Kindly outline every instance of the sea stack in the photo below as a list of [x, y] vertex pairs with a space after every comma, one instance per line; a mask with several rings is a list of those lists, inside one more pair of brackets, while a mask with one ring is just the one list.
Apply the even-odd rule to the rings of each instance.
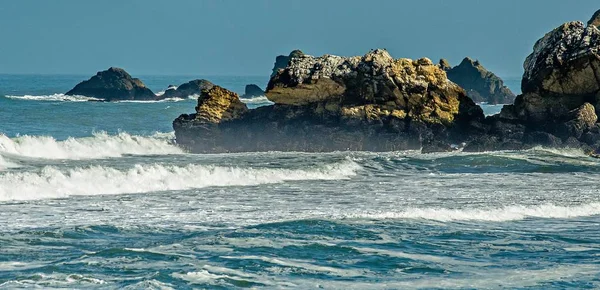
[[213, 83], [207, 80], [203, 79], [196, 79], [180, 85], [176, 87], [171, 85], [160, 98], [177, 98], [182, 99], [187, 98], [191, 96], [199, 96], [203, 90], [210, 89], [215, 85]]
[[516, 96], [513, 93], [509, 88], [505, 86], [503, 80], [483, 67], [479, 61], [466, 57], [459, 65], [452, 68], [446, 60], [440, 60], [440, 67], [446, 71], [449, 79], [465, 89], [468, 96], [476, 102], [485, 102], [491, 104], [512, 104]]
[[158, 97], [148, 88], [144, 84], [141, 80], [134, 78], [124, 70], [120, 68], [112, 67], [107, 70], [99, 72], [88, 80], [80, 83], [65, 94], [68, 95], [79, 95], [108, 101], [129, 100], [153, 100]]
[[600, 105], [600, 30], [592, 25], [587, 27], [581, 22], [569, 22], [558, 27], [536, 42], [532, 52], [524, 62], [524, 73], [522, 81], [522, 94], [517, 97], [513, 105], [504, 106], [500, 114], [487, 118], [486, 123], [490, 126], [488, 134], [471, 143], [465, 150], [472, 151], [511, 149], [523, 149], [538, 145], [553, 147], [568, 147], [589, 150], [600, 148], [600, 126], [597, 122]]
[[[237, 94], [218, 87], [202, 92], [195, 114], [181, 116], [173, 122], [178, 143], [193, 152], [293, 151], [324, 151], [347, 150], [385, 151], [423, 148], [425, 152], [451, 150], [450, 144], [470, 138], [481, 130], [481, 122], [484, 118], [482, 110], [468, 97], [463, 89], [447, 79], [446, 73], [428, 59], [393, 59], [387, 51], [378, 49], [370, 52], [363, 56], [349, 57], [326, 55], [319, 57], [304, 55], [291, 58], [287, 66], [271, 78], [266, 93], [267, 98], [275, 104], [249, 110], [236, 101]], [[204, 118], [205, 115], [226, 117]]]

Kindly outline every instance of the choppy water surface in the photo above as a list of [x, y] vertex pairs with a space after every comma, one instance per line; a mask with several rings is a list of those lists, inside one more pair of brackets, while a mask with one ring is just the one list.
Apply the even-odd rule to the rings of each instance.
[[600, 173], [600, 162], [574, 150], [537, 149], [516, 152], [420, 154], [416, 152], [339, 152], [323, 154], [267, 152], [261, 153], [198, 155], [185, 153], [173, 144], [170, 121], [179, 114], [193, 110], [194, 100], [141, 103], [98, 103], [35, 99], [62, 91], [48, 89], [37, 95], [24, 93], [0, 97], [0, 239], [0, 288], [122, 288], [137, 289], [226, 288], [375, 289], [444, 288], [600, 288]]

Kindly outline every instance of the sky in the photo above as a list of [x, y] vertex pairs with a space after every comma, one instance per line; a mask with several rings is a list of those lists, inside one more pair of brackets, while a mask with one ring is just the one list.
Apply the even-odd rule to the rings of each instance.
[[600, 6], [599, 0], [496, 0], [414, 0], [301, 0], [288, 1], [276, 0], [109, 0], [97, 1], [63, 0], [47, 1], [29, 0], [7, 1], [0, 1], [0, 73], [17, 74], [78, 74], [89, 75], [112, 66], [122, 67], [133, 75], [226, 75], [249, 76], [269, 75], [276, 56], [298, 48], [311, 55], [333, 54], [346, 56], [363, 55], [373, 48], [385, 48], [396, 58], [413, 58], [428, 57], [435, 61], [445, 57], [455, 66], [466, 56], [479, 59], [486, 68], [503, 77], [519, 77], [522, 73], [522, 64], [536, 40], [564, 22], [580, 20], [586, 22]]

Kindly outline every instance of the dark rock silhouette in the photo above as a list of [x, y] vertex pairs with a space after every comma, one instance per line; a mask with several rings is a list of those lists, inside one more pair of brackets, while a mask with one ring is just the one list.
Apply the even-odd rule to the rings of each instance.
[[468, 96], [476, 102], [484, 102], [492, 104], [512, 104], [516, 96], [511, 92], [509, 88], [505, 86], [503, 80], [483, 67], [480, 62], [467, 57], [458, 66], [448, 69], [449, 63], [440, 63], [441, 66], [445, 67], [449, 79], [465, 89]]
[[160, 98], [187, 98], [196, 95], [200, 95], [203, 90], [213, 88], [214, 84], [207, 80], [201, 79], [197, 79], [180, 85], [176, 87], [171, 85]]
[[109, 101], [126, 100], [153, 100], [158, 97], [149, 89], [144, 85], [142, 81], [136, 78], [132, 78], [126, 71], [120, 68], [112, 67], [107, 70], [99, 72], [88, 80], [80, 83], [65, 94], [68, 95], [80, 95]]
[[254, 84], [250, 84], [245, 86], [245, 92], [242, 98], [253, 98], [266, 95], [265, 94], [265, 92], [258, 86]]

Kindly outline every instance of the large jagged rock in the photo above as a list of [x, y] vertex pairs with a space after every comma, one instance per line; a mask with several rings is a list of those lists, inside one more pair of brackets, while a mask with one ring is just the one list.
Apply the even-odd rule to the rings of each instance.
[[201, 94], [203, 90], [211, 89], [214, 85], [213, 83], [207, 80], [203, 79], [197, 79], [180, 85], [176, 87], [171, 85], [160, 98], [178, 98], [182, 99]]
[[278, 72], [281, 68], [282, 69], [286, 68], [290, 60], [290, 59], [302, 56], [304, 53], [300, 50], [293, 50], [288, 56], [282, 55], [277, 56], [272, 71], [271, 77], [275, 76]]
[[245, 91], [243, 96], [241, 97], [244, 98], [253, 98], [266, 95], [265, 94], [265, 92], [258, 86], [254, 84], [249, 84], [245, 86]]
[[581, 148], [587, 151], [600, 146], [600, 127], [598, 123], [598, 112], [600, 101], [600, 30], [592, 25], [585, 27], [582, 22], [569, 22], [558, 27], [536, 42], [533, 51], [524, 62], [525, 71], [523, 76], [522, 85], [523, 94], [516, 98], [514, 105], [505, 106], [500, 114], [486, 118], [485, 122], [489, 130], [466, 147], [465, 151], [496, 150], [503, 149], [506, 144], [518, 144], [512, 148], [523, 149], [538, 145], [557, 147], [557, 146]]
[[144, 85], [142, 81], [136, 78], [132, 78], [131, 75], [121, 68], [112, 67], [107, 70], [99, 72], [88, 80], [80, 83], [65, 94], [68, 95], [80, 95], [109, 101], [124, 100], [152, 100], [157, 99], [157, 96], [149, 89]]
[[221, 119], [209, 126], [197, 117], [212, 108], [199, 106], [195, 115], [182, 115], [173, 123], [178, 143], [194, 152], [285, 151], [320, 151], [353, 150], [384, 151], [414, 149], [421, 149], [425, 152], [452, 150], [450, 144], [467, 140], [480, 133], [484, 113], [466, 94], [462, 88], [448, 80], [444, 71], [427, 59], [412, 60], [406, 59], [393, 59], [385, 50], [374, 50], [364, 56], [347, 58], [328, 55], [317, 57], [304, 55], [292, 58], [286, 68], [281, 70], [270, 80], [266, 96], [276, 104], [250, 110], [227, 120]]
[[515, 96], [508, 87], [505, 86], [503, 80], [483, 67], [479, 61], [466, 57], [459, 65], [448, 70], [449, 63], [439, 63], [442, 69], [446, 68], [448, 78], [466, 90], [468, 96], [476, 102], [484, 102], [492, 104], [510, 104], [514, 102]]
[[266, 94], [268, 99], [277, 104], [302, 106], [313, 103], [327, 103], [345, 107], [343, 114], [354, 117], [360, 115], [364, 106], [375, 106], [382, 114], [391, 113], [430, 123], [451, 124], [459, 111], [459, 105], [468, 101], [460, 99], [464, 96], [464, 90], [448, 80], [446, 73], [428, 59], [424, 58], [418, 60], [402, 59], [393, 59], [386, 50], [374, 50], [361, 57], [343, 57], [331, 55], [316, 57], [305, 55], [291, 59], [289, 65], [270, 80]]
[[596, 26], [594, 27], [600, 28], [600, 10], [599, 10], [595, 12], [592, 17], [587, 23], [588, 26]]
[[547, 96], [564, 96], [573, 95], [577, 96], [594, 95], [600, 90], [600, 30], [592, 26], [586, 28], [582, 22], [577, 21], [563, 24], [547, 34], [535, 44], [533, 53], [528, 56], [524, 64], [525, 71], [522, 82], [522, 93], [538, 93]]

